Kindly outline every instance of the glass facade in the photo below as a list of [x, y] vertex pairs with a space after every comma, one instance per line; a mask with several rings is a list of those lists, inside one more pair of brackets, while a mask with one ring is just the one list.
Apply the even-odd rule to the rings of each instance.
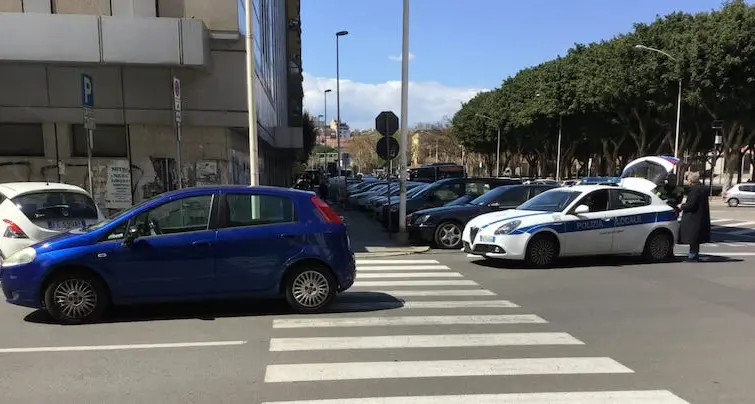
[[[253, 13], [255, 65], [258, 80], [256, 89], [257, 101], [257, 118], [264, 131], [271, 132], [278, 124], [278, 115], [276, 111], [280, 105], [277, 99], [281, 91], [276, 80], [285, 80], [285, 70], [281, 68], [281, 61], [276, 56], [277, 50], [281, 43], [280, 35], [276, 35], [276, 28], [285, 23], [285, 2], [273, 0], [252, 0]], [[282, 109], [281, 114], [286, 114]]]

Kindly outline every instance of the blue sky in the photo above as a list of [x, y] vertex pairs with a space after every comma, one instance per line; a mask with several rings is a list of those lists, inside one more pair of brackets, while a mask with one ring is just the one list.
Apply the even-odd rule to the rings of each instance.
[[[721, 0], [525, 0], [411, 0], [410, 23], [410, 82], [409, 125], [421, 122], [435, 122], [450, 116], [467, 100], [479, 91], [499, 86], [504, 78], [527, 66], [535, 65], [564, 53], [576, 43], [595, 42], [631, 30], [633, 22], [652, 22], [657, 14], [663, 15], [676, 11], [699, 12], [721, 7]], [[396, 60], [401, 52], [402, 0], [301, 0], [303, 67], [305, 74], [305, 107], [315, 116], [323, 113], [323, 90], [331, 87], [334, 91], [328, 97], [328, 119], [335, 117], [335, 31], [347, 30], [350, 34], [340, 40], [341, 119], [356, 128], [370, 128], [375, 115], [385, 108], [399, 112], [400, 62]]]

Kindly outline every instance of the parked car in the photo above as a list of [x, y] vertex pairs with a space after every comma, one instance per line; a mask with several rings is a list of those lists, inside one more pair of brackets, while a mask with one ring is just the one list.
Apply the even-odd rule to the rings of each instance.
[[[491, 189], [504, 185], [521, 184], [521, 180], [477, 177], [468, 178], [450, 178], [438, 181], [429, 185], [420, 192], [407, 199], [406, 204], [407, 214], [413, 213], [419, 210], [442, 206], [466, 194], [483, 194]], [[398, 201], [388, 206], [384, 206], [383, 213], [380, 218], [382, 223], [387, 224], [388, 215], [391, 215], [392, 231], [398, 227]]]
[[34, 308], [43, 308], [54, 318], [63, 323], [78, 323], [95, 321], [103, 315], [111, 304], [118, 305], [151, 302], [282, 296], [296, 312], [313, 313], [322, 311], [338, 292], [348, 289], [355, 279], [355, 261], [345, 226], [336, 212], [312, 193], [276, 187], [216, 186], [184, 189], [159, 195], [98, 224], [61, 234], [10, 255], [0, 268], [0, 280], [8, 303]]
[[730, 207], [736, 207], [742, 204], [750, 205], [755, 203], [755, 183], [745, 183], [734, 185], [728, 190], [722, 194], [723, 201]]
[[462, 244], [462, 232], [468, 221], [479, 215], [492, 212], [513, 209], [535, 196], [547, 190], [558, 187], [553, 185], [533, 184], [513, 185], [498, 187], [484, 194], [465, 204], [457, 204], [422, 210], [418, 211], [407, 217], [407, 229], [411, 239], [434, 244], [437, 248], [452, 249], [460, 249]]
[[68, 184], [41, 182], [0, 183], [0, 218], [4, 227], [0, 232], [0, 262], [15, 252], [51, 237], [61, 232], [84, 227], [104, 220], [103, 214], [96, 206], [90, 194], [82, 188]]
[[654, 189], [663, 183], [679, 162], [677, 158], [665, 156], [650, 156], [634, 160], [623, 171], [619, 185], [579, 185], [548, 190], [512, 210], [483, 214], [469, 221], [465, 227], [462, 237], [465, 252], [487, 258], [521, 260], [532, 266], [541, 267], [551, 266], [559, 257], [621, 254], [642, 255], [649, 261], [658, 262], [669, 260], [674, 257], [674, 244], [679, 231], [678, 212], [655, 194]]

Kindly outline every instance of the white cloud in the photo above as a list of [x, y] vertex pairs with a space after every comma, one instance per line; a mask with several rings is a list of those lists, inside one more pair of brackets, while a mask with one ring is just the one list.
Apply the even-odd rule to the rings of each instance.
[[[400, 54], [398, 55], [389, 55], [388, 58], [389, 60], [398, 62], [402, 61], [402, 55]], [[414, 60], [415, 56], [413, 53], [409, 52], [409, 61], [410, 61]]]
[[[400, 99], [401, 81], [391, 81], [375, 84], [362, 83], [341, 79], [340, 88], [341, 120], [355, 129], [369, 129], [374, 127], [374, 118], [382, 111], [391, 110], [400, 116]], [[451, 87], [435, 82], [409, 82], [408, 123], [410, 127], [418, 123], [434, 123], [446, 117], [452, 117], [460, 108], [462, 103], [467, 101], [478, 93], [487, 89], [477, 88]], [[336, 118], [336, 82], [334, 78], [315, 77], [304, 73], [304, 108], [315, 116], [323, 114], [324, 102], [324, 90], [333, 89], [328, 95], [328, 122]]]

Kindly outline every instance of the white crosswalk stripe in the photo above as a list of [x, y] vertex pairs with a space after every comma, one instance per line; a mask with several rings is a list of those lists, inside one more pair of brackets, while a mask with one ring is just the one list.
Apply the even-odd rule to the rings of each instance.
[[[272, 319], [273, 336], [269, 342], [269, 350], [275, 359], [265, 369], [265, 382], [270, 388], [300, 382], [314, 383], [310, 393], [295, 401], [267, 401], [266, 404], [535, 404], [681, 404], [688, 403], [668, 390], [600, 390], [599, 386], [580, 391], [483, 394], [391, 396], [390, 387], [380, 388], [380, 383], [418, 379], [439, 378], [446, 386], [453, 386], [459, 378], [556, 375], [628, 375], [635, 371], [610, 357], [579, 355], [585, 343], [569, 333], [544, 328], [549, 322], [535, 314], [523, 312], [520, 306], [497, 295], [436, 260], [424, 259], [357, 259], [357, 279], [352, 290], [343, 293], [329, 309], [329, 313], [318, 316], [290, 316]], [[367, 382], [372, 391], [364, 391], [356, 397], [319, 399], [315, 396], [332, 390], [325, 383], [356, 383]], [[524, 357], [500, 357], [502, 349], [544, 349], [551, 346], [548, 356], [532, 351]], [[375, 361], [364, 360], [369, 352], [422, 352], [419, 356], [407, 354], [392, 358], [380, 357]], [[465, 350], [485, 348], [478, 356], [468, 357]], [[552, 356], [558, 346], [567, 351], [568, 355]], [[304, 355], [308, 360], [295, 361], [296, 355]], [[286, 353], [284, 362], [275, 358]], [[347, 311], [362, 311], [361, 316]]]

